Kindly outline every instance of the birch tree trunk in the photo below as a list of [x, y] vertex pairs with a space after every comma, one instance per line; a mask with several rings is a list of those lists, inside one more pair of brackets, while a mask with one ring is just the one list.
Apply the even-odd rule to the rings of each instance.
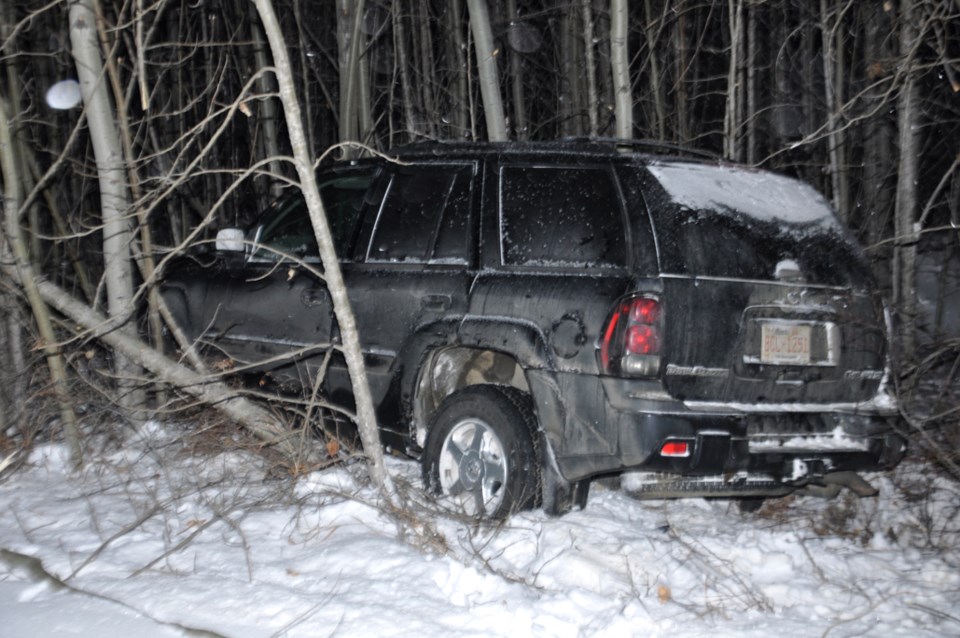
[[327, 284], [342, 337], [342, 349], [350, 377], [357, 410], [357, 418], [360, 437], [369, 466], [372, 479], [389, 505], [396, 505], [396, 492], [386, 467], [371, 395], [367, 381], [357, 327], [345, 286], [318, 187], [312, 159], [308, 154], [302, 118], [290, 63], [281, 29], [270, 0], [254, 0], [270, 44], [295, 165], [316, 237]]
[[[108, 311], [111, 317], [119, 317], [131, 312], [133, 301], [133, 282], [130, 247], [131, 235], [125, 214], [129, 204], [126, 188], [122, 151], [105, 80], [97, 33], [96, 20], [90, 0], [78, 0], [70, 5], [69, 16], [70, 38], [97, 166], [102, 222], [104, 273]], [[138, 387], [140, 368], [120, 352], [114, 358], [114, 370], [117, 377], [118, 393], [118, 405], [126, 411], [129, 418], [143, 418], [139, 412], [144, 406], [144, 393]], [[135, 326], [128, 324], [117, 329], [131, 336], [135, 335]]]
[[633, 139], [633, 100], [629, 72], [629, 62], [627, 41], [628, 33], [629, 9], [628, 0], [611, 0], [611, 55], [612, 81], [614, 89], [615, 101], [616, 135], [617, 139]]
[[[20, 225], [20, 180], [16, 172], [16, 161], [14, 157], [11, 129], [4, 100], [0, 97], [0, 172], [3, 178], [3, 226], [6, 237], [0, 237], [0, 263], [8, 263], [8, 252], [3, 240], [9, 243], [18, 279], [21, 283], [32, 309], [37, 325], [63, 423], [65, 437], [70, 451], [71, 460], [76, 467], [83, 463], [82, 447], [77, 419], [69, 400], [69, 391], [65, 368], [48, 310], [38, 290], [37, 277], [29, 257], [27, 246]], [[12, 399], [23, 402], [26, 397], [16, 396]]]
[[468, 12], [473, 36], [478, 68], [479, 79], [488, 139], [494, 143], [508, 140], [503, 103], [499, 88], [499, 76], [486, 0], [467, 0]]

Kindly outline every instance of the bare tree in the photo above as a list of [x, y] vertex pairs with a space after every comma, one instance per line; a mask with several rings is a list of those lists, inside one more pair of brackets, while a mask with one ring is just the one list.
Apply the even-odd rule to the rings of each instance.
[[[60, 413], [73, 464], [79, 466], [84, 460], [77, 418], [69, 399], [69, 392], [65, 367], [48, 309], [39, 292], [36, 274], [28, 256], [28, 251], [21, 227], [20, 213], [21, 209], [20, 180], [16, 172], [10, 123], [7, 114], [7, 108], [4, 100], [0, 97], [0, 167], [4, 185], [3, 212], [5, 237], [0, 237], [0, 263], [8, 263], [8, 244], [12, 254], [14, 266], [30, 304], [39, 329], [43, 349], [60, 409]], [[15, 397], [21, 401], [26, 397]]]
[[[69, 14], [71, 42], [97, 165], [102, 219], [104, 274], [108, 311], [112, 317], [130, 316], [133, 311], [133, 278], [130, 248], [132, 239], [126, 215], [129, 205], [122, 151], [105, 80], [97, 33], [96, 20], [90, 0], [79, 0], [71, 5]], [[138, 411], [143, 409], [145, 401], [144, 393], [138, 389], [141, 370], [126, 356], [119, 352], [115, 358], [115, 370], [118, 386], [118, 403], [128, 411], [128, 416], [142, 418]], [[129, 324], [116, 328], [131, 336], [135, 335], [135, 325]]]
[[[917, 184], [919, 175], [919, 161], [918, 135], [920, 115], [919, 106], [919, 89], [915, 74], [907, 71], [904, 75], [898, 101], [898, 129], [899, 155], [895, 223], [894, 302], [899, 308], [905, 328], [902, 332], [902, 350], [905, 357], [911, 357], [915, 348], [915, 336], [912, 328], [917, 309], [916, 274], [916, 255], [918, 235], [916, 226], [918, 206]], [[900, 15], [900, 47], [901, 63], [909, 70], [915, 59], [918, 37], [917, 26], [919, 10], [910, 3], [903, 3]]]
[[629, 70], [629, 62], [627, 40], [629, 17], [629, 11], [628, 0], [611, 0], [611, 61], [615, 101], [616, 137], [620, 139], [631, 139], [633, 135], [633, 101]]
[[489, 15], [486, 0], [467, 0], [471, 28], [474, 38], [481, 93], [483, 99], [485, 120], [487, 128], [487, 136], [490, 141], [504, 141], [508, 140], [505, 116], [499, 86], [499, 75], [496, 58], [497, 52], [494, 48]]
[[270, 0], [254, 0], [270, 45], [291, 146], [293, 150], [293, 160], [316, 236], [325, 278], [342, 337], [342, 348], [350, 377], [357, 408], [357, 420], [365, 454], [368, 459], [372, 478], [389, 504], [396, 500], [396, 492], [386, 468], [372, 399], [367, 381], [357, 327], [341, 272], [332, 237], [327, 221], [311, 159], [308, 154], [301, 113], [285, 41]]

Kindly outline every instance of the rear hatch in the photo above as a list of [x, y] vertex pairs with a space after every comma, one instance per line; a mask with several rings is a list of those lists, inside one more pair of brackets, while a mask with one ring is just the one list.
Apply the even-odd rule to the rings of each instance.
[[825, 201], [812, 188], [796, 180], [757, 170], [679, 162], [656, 162], [648, 166], [652, 179], [646, 192], [657, 235], [663, 282], [663, 311], [666, 317], [662, 369], [665, 387], [672, 396], [685, 401], [764, 406], [791, 404], [796, 409], [816, 410], [825, 405], [867, 402], [877, 394], [886, 366], [886, 337], [882, 309], [873, 293], [868, 269], [862, 253]]

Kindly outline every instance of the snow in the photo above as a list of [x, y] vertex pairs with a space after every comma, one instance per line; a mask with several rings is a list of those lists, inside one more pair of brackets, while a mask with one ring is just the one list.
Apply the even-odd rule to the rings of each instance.
[[728, 166], [716, 166], [703, 164], [656, 162], [647, 166], [676, 204], [694, 210], [733, 210], [755, 219], [768, 221], [773, 220], [802, 224], [819, 223], [832, 227], [838, 225], [829, 206], [817, 191], [803, 182], [773, 173]]
[[379, 509], [361, 462], [337, 466], [293, 480], [274, 478], [262, 458], [239, 449], [200, 455], [189, 442], [190, 425], [151, 423], [123, 447], [91, 452], [86, 469], [71, 473], [63, 445], [38, 444], [27, 464], [0, 482], [0, 613], [3, 636], [63, 635], [140, 636], [214, 635], [244, 637], [291, 636], [719, 636], [939, 636], [960, 634], [960, 572], [958, 568], [959, 486], [915, 461], [890, 472], [867, 477], [880, 489], [880, 497], [860, 500], [846, 493], [832, 502], [804, 496], [769, 502], [758, 514], [741, 514], [733, 503], [718, 500], [638, 501], [613, 488], [594, 484], [586, 509], [553, 519], [538, 511], [522, 513], [496, 528], [464, 520], [424, 497], [417, 488], [419, 469], [413, 462], [391, 459], [389, 467], [416, 517], [396, 520]]

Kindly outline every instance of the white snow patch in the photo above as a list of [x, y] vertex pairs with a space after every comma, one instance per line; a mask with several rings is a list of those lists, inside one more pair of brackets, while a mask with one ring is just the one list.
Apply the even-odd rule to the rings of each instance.
[[831, 226], [836, 224], [832, 211], [821, 195], [811, 187], [800, 181], [773, 173], [742, 168], [689, 163], [672, 163], [658, 162], [648, 165], [649, 169], [676, 203], [694, 210], [731, 209], [757, 220], [775, 220], [796, 223], [824, 222]]
[[[241, 638], [267, 636], [659, 636], [707, 638], [718, 636], [868, 635], [915, 638], [960, 634], [960, 602], [958, 486], [919, 465], [904, 465], [895, 473], [867, 477], [882, 490], [879, 497], [865, 500], [794, 498], [759, 515], [743, 515], [727, 500], [640, 501], [595, 484], [586, 509], [553, 519], [538, 511], [521, 513], [495, 529], [437, 513], [419, 513], [436, 534], [398, 539], [396, 521], [376, 508], [377, 498], [359, 464], [315, 473], [297, 482], [268, 480], [263, 460], [237, 452], [195, 458], [175, 440], [178, 430], [153, 424], [122, 451], [88, 456], [89, 468], [73, 473], [62, 445], [38, 446], [26, 467], [0, 483], [0, 547], [34, 557], [69, 589], [0, 557], [0, 613], [5, 637], [45, 635], [154, 636], [184, 635], [185, 628]], [[388, 466], [400, 485], [417, 484], [418, 466], [392, 459]], [[411, 491], [409, 502], [423, 502], [424, 495]]]

